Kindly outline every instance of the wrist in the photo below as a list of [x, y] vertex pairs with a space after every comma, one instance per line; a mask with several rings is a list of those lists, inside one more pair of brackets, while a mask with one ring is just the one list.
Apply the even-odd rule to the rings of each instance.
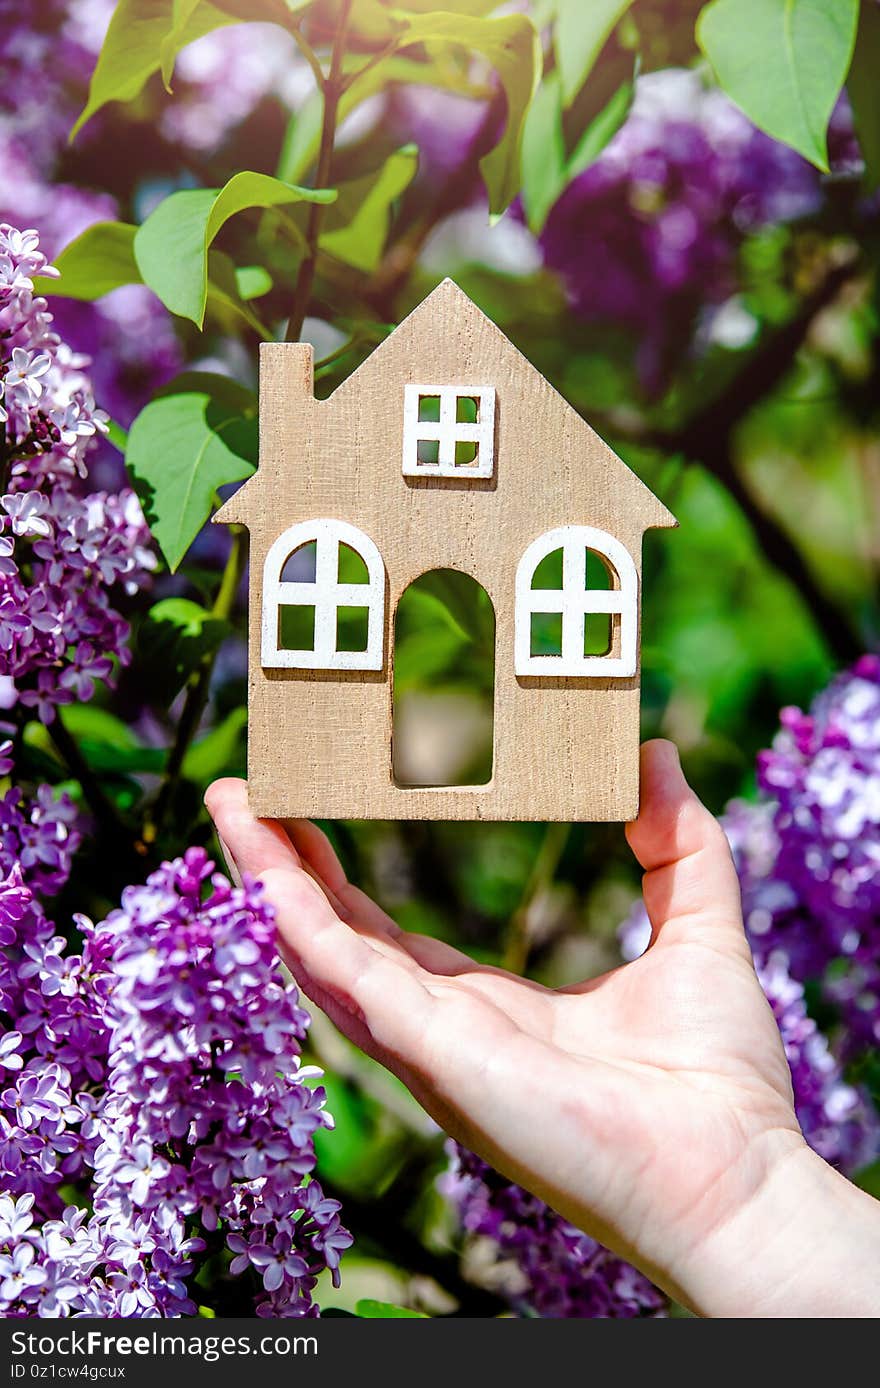
[[880, 1315], [880, 1288], [876, 1277], [880, 1261], [880, 1203], [856, 1187], [809, 1148], [800, 1135], [781, 1133], [767, 1138], [770, 1148], [748, 1198], [691, 1251], [680, 1285], [685, 1302], [699, 1314], [707, 1317], [794, 1318], [872, 1317]]

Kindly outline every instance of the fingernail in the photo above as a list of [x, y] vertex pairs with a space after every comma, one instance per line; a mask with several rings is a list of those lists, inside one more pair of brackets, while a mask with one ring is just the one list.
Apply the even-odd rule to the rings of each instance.
[[242, 887], [242, 878], [236, 863], [230, 849], [218, 831], [217, 837], [226, 866], [230, 877], [236, 886]]

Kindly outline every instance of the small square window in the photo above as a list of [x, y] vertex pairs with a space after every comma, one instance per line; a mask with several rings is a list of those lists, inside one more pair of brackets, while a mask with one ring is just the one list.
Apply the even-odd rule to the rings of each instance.
[[307, 651], [314, 651], [315, 639], [315, 609], [313, 605], [283, 604], [278, 607], [278, 650]]
[[584, 639], [584, 656], [604, 656], [610, 652], [612, 641], [612, 615], [607, 613], [585, 613]]
[[365, 652], [368, 644], [369, 607], [340, 606], [337, 610], [336, 650], [340, 652]]
[[437, 466], [439, 463], [439, 440], [435, 439], [419, 439], [417, 445], [418, 462], [423, 465]]
[[403, 469], [405, 476], [436, 476], [462, 480], [472, 478], [491, 478], [494, 473], [495, 390], [491, 386], [407, 385], [404, 389]]
[[456, 466], [463, 466], [473, 464], [477, 457], [478, 451], [478, 446], [476, 442], [472, 441], [467, 441], [463, 442], [457, 442], [455, 446], [455, 462]]
[[531, 632], [530, 655], [535, 656], [559, 656], [562, 652], [562, 613], [533, 612], [531, 616]]

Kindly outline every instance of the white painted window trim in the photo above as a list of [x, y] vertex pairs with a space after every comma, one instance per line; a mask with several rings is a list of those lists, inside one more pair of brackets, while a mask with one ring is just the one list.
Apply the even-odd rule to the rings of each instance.
[[[262, 666], [275, 669], [382, 670], [384, 647], [385, 569], [380, 553], [372, 540], [357, 527], [339, 520], [324, 518], [295, 524], [283, 532], [270, 547], [264, 565], [262, 597]], [[309, 650], [279, 649], [279, 607], [286, 605], [315, 606], [314, 648]], [[344, 606], [368, 607], [367, 649], [362, 652], [336, 650], [337, 609]], [[316, 542], [316, 569], [314, 582], [282, 582], [281, 573], [288, 558], [302, 545]], [[343, 584], [338, 582], [339, 544], [347, 544], [362, 557], [368, 570], [369, 583]]]
[[[588, 526], [561, 526], [543, 534], [528, 546], [517, 567], [515, 595], [515, 672], [519, 675], [535, 675], [628, 678], [637, 673], [638, 578], [634, 561], [623, 544], [604, 531]], [[619, 655], [584, 655], [584, 620], [587, 613], [619, 614]], [[558, 613], [562, 615], [562, 654], [534, 656], [531, 652], [531, 623], [532, 613]], [[605, 558], [617, 573], [620, 588], [608, 590], [586, 588], [586, 550], [592, 550]], [[545, 557], [560, 548], [563, 552], [562, 589], [533, 589], [531, 585], [536, 568]]]
[[[404, 386], [403, 475], [413, 477], [430, 476], [463, 479], [493, 477], [494, 466], [495, 388], [489, 386], [409, 385]], [[461, 398], [474, 399], [478, 404], [478, 421], [474, 423], [457, 422], [457, 404]], [[440, 400], [439, 421], [419, 420], [420, 399], [435, 396]], [[473, 442], [478, 446], [476, 456], [472, 463], [455, 464], [456, 443]], [[433, 463], [419, 461], [418, 448], [420, 441], [438, 441], [438, 461]]]

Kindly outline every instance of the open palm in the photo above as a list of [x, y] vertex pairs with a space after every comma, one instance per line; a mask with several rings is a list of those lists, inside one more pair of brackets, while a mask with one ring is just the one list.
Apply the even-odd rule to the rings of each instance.
[[643, 747], [641, 815], [627, 830], [631, 846], [645, 869], [644, 896], [653, 927], [652, 945], [642, 958], [600, 977], [556, 991], [475, 962], [443, 942], [402, 931], [380, 908], [349, 882], [325, 836], [309, 822], [278, 825], [251, 817], [243, 781], [221, 780], [209, 790], [208, 805], [225, 851], [240, 871], [261, 877], [277, 915], [282, 952], [304, 990], [352, 1040], [398, 1075], [443, 1128], [506, 1174], [541, 1196], [569, 1219], [641, 1266], [674, 1294], [697, 1301], [677, 1271], [694, 1265], [790, 1151], [803, 1146], [793, 1107], [789, 1072], [775, 1023], [756, 977], [742, 926], [738, 883], [723, 831], [686, 785], [672, 744], [657, 741]]

